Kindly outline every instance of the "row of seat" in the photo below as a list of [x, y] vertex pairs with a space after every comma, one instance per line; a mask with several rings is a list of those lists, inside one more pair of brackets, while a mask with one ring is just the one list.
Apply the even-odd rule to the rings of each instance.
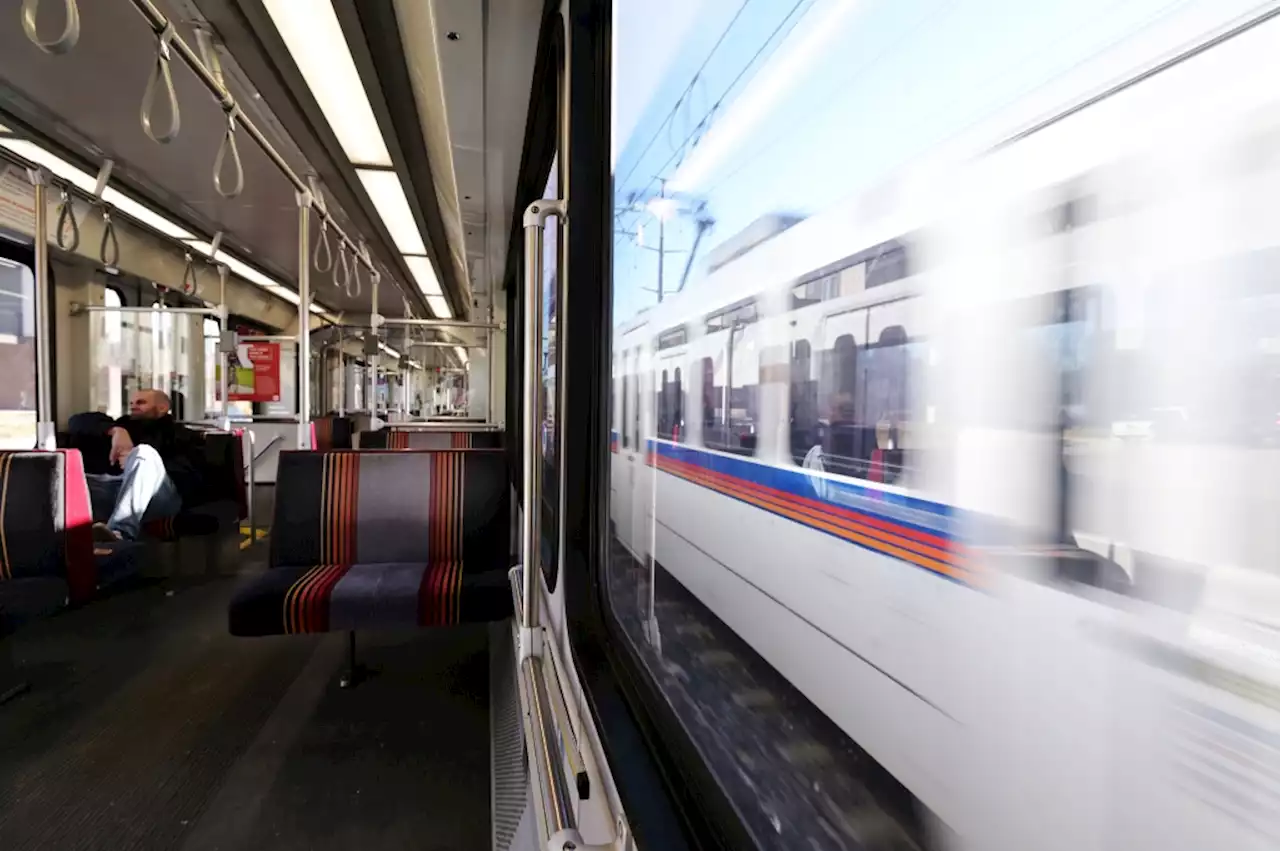
[[331, 415], [312, 420], [312, 448], [323, 451], [349, 449], [430, 449], [501, 448], [502, 434], [497, 432], [452, 431], [425, 431], [420, 429], [400, 428], [393, 424], [377, 430], [357, 431], [353, 419], [346, 417]]
[[512, 603], [508, 583], [510, 514], [504, 454], [498, 449], [285, 451], [280, 454], [267, 572], [240, 588], [230, 605], [229, 628], [234, 635], [255, 636], [428, 626], [503, 619], [511, 615]]
[[[58, 433], [59, 450], [0, 452], [0, 634], [69, 606], [79, 605], [137, 575], [146, 541], [94, 542], [92, 528], [93, 519], [86, 472], [106, 472], [110, 440], [87, 431]], [[177, 517], [146, 523], [143, 539], [171, 542], [191, 536], [203, 537], [215, 553], [224, 535], [238, 531], [240, 520], [247, 516], [247, 492], [245, 488], [241, 434], [214, 432], [204, 434], [206, 497], [200, 504], [186, 505]]]

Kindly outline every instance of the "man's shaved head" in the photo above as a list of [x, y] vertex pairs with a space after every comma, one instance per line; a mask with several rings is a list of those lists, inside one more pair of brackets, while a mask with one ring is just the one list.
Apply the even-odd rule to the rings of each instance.
[[137, 390], [131, 395], [130, 406], [131, 416], [142, 419], [155, 419], [169, 413], [171, 408], [171, 401], [167, 394], [162, 391], [154, 389]]

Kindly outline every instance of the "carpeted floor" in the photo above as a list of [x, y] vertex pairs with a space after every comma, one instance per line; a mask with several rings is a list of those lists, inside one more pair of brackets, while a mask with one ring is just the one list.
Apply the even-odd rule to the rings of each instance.
[[226, 632], [226, 605], [240, 576], [161, 579], [35, 625], [5, 640], [32, 692], [0, 707], [0, 850], [39, 849], [479, 849], [489, 844], [488, 634], [484, 626], [359, 638], [361, 659], [375, 675], [350, 692], [337, 689], [346, 636], [236, 639]]

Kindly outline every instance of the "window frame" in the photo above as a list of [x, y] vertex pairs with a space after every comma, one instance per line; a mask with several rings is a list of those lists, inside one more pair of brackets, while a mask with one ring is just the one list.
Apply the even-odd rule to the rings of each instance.
[[[749, 834], [680, 722], [645, 671], [638, 655], [621, 637], [610, 610], [601, 570], [608, 556], [610, 474], [606, 396], [609, 386], [609, 362], [613, 354], [612, 281], [611, 79], [612, 4], [603, 0], [567, 0], [570, 98], [565, 118], [570, 143], [568, 160], [572, 183], [567, 220], [573, 222], [573, 240], [567, 240], [567, 265], [583, 278], [607, 283], [577, 289], [567, 308], [566, 360], [576, 366], [566, 380], [566, 443], [584, 450], [565, 454], [565, 478], [575, 486], [566, 490], [564, 588], [567, 626], [579, 679], [636, 846], [674, 851], [697, 848], [731, 849], [750, 847]], [[553, 17], [561, 2], [547, 0], [544, 24]], [[518, 220], [513, 224], [512, 245], [518, 250]]]
[[[50, 353], [50, 369], [47, 377], [49, 398], [52, 406], [51, 414], [55, 424], [58, 420], [57, 400], [58, 380], [56, 312], [56, 283], [53, 261], [50, 257], [47, 272], [49, 280], [48, 295], [45, 314], [50, 320], [48, 328], [40, 328], [33, 319], [32, 369], [34, 374], [35, 402], [35, 420], [32, 436], [32, 447], [39, 442], [39, 413], [38, 401], [42, 390], [39, 366], [39, 347], [35, 342], [42, 333], [48, 336], [48, 349]], [[32, 307], [34, 311], [36, 290], [35, 281], [36, 271], [34, 246], [21, 243], [0, 235], [0, 258], [25, 267], [31, 273], [33, 282], [33, 296]]]

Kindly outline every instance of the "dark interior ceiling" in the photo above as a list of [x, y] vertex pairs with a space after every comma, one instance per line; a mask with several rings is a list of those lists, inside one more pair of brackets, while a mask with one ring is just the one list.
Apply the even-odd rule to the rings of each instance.
[[[144, 89], [155, 59], [157, 40], [146, 21], [124, 0], [80, 2], [82, 33], [76, 48], [65, 55], [45, 55], [28, 42], [19, 25], [20, 0], [0, 1], [0, 34], [0, 107], [33, 130], [58, 153], [93, 174], [104, 158], [114, 159], [113, 182], [205, 240], [221, 229], [225, 247], [284, 283], [294, 287], [298, 272], [297, 216], [293, 186], [243, 131], [236, 137], [245, 173], [244, 193], [232, 200], [216, 193], [211, 173], [227, 120], [219, 104], [180, 58], [170, 62], [181, 115], [181, 130], [174, 142], [159, 145], [144, 134], [139, 118]], [[241, 107], [298, 175], [316, 174], [325, 190], [330, 210], [349, 236], [365, 235], [384, 275], [378, 310], [400, 316], [407, 296], [419, 315], [428, 315], [425, 304], [379, 220], [365, 214], [367, 200], [329, 156], [337, 147], [326, 124], [299, 102], [297, 82], [285, 79], [233, 0], [201, 0], [198, 12], [188, 0], [160, 0], [156, 4], [190, 45], [197, 43], [191, 20], [201, 13], [216, 29], [234, 60], [222, 53], [227, 86]], [[335, 311], [368, 312], [368, 283], [359, 298], [350, 298], [325, 275], [313, 274], [313, 294], [319, 303]], [[164, 106], [157, 106], [157, 123], [164, 126]]]

